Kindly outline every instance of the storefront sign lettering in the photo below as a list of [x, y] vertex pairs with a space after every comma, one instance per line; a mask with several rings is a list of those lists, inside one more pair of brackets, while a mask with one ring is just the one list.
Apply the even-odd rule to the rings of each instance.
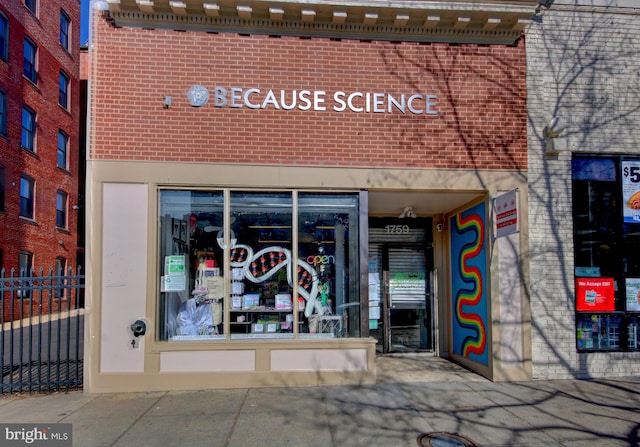
[[[217, 86], [213, 90], [212, 98], [213, 106], [220, 108], [226, 107], [235, 108], [290, 110], [297, 109], [303, 111], [323, 111], [332, 110], [336, 112], [350, 111], [356, 113], [409, 113], [417, 115], [438, 115], [436, 107], [437, 95], [417, 93], [409, 94], [398, 94], [363, 92], [353, 92], [337, 91], [332, 94], [322, 90], [263, 90], [256, 88], [241, 88], [235, 87], [229, 88]], [[201, 107], [208, 103], [210, 95], [205, 86], [192, 86], [187, 93], [190, 104], [195, 107]]]
[[518, 190], [514, 189], [495, 198], [494, 204], [496, 212], [496, 238], [506, 236], [518, 232]]
[[576, 311], [615, 311], [614, 294], [614, 278], [576, 278]]
[[634, 160], [632, 161], [626, 161], [622, 162], [622, 185], [624, 223], [636, 223], [640, 222], [640, 162]]

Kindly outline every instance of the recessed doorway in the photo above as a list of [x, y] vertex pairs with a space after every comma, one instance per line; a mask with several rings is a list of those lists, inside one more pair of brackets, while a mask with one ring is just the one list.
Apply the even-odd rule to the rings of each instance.
[[413, 218], [369, 217], [369, 318], [370, 335], [377, 339], [377, 351], [382, 353], [434, 351], [435, 305], [432, 294], [432, 277], [434, 269], [432, 223], [432, 218]]

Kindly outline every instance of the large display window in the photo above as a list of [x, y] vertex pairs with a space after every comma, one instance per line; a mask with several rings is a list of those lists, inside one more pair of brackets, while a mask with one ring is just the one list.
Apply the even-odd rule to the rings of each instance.
[[638, 349], [637, 320], [640, 313], [640, 158], [617, 156], [591, 156], [575, 154], [572, 163], [575, 279], [576, 293], [576, 338], [578, 351], [613, 351]]
[[360, 304], [358, 262], [358, 201], [356, 195], [341, 195], [313, 193], [300, 193], [298, 197], [298, 255], [311, 269], [317, 276], [317, 292], [313, 301], [307, 301], [302, 316], [300, 329], [303, 333], [343, 337], [357, 337], [361, 335], [360, 320]]
[[158, 310], [158, 332], [160, 340], [226, 339], [224, 328], [225, 314], [225, 283], [222, 275], [225, 267], [223, 250], [224, 242], [224, 191], [199, 191], [161, 190], [160, 194], [159, 207], [159, 246], [160, 294]]
[[335, 338], [360, 336], [360, 311], [358, 273], [358, 193], [323, 193], [288, 191], [196, 191], [160, 190], [159, 195], [159, 214], [160, 294], [158, 302], [159, 339], [172, 341], [295, 338]]

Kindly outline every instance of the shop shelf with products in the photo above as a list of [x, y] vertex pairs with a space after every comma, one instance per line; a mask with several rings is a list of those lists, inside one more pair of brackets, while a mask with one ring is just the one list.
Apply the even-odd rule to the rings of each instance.
[[[267, 338], [273, 338], [275, 334], [293, 334], [294, 316], [290, 289], [275, 281], [261, 283], [243, 282], [244, 276], [243, 268], [233, 269], [232, 270], [231, 318], [230, 325], [232, 334], [251, 334], [254, 338], [261, 335]], [[287, 293], [280, 293], [283, 289]]]
[[243, 305], [244, 288], [245, 286], [244, 281], [244, 272], [243, 268], [231, 268], [231, 295], [231, 310], [238, 310], [242, 309]]
[[232, 321], [230, 321], [232, 337], [241, 334], [261, 335], [265, 338], [271, 338], [276, 334], [293, 334], [293, 314], [291, 310], [266, 309], [261, 309], [233, 311], [231, 317]]
[[620, 350], [622, 346], [621, 341], [621, 330], [624, 317], [621, 313], [592, 314], [580, 313], [577, 318], [577, 350], [580, 352], [598, 350]]

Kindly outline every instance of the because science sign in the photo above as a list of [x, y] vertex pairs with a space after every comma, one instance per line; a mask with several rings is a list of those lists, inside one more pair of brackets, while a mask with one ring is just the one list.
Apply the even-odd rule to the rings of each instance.
[[246, 108], [251, 109], [264, 109], [314, 111], [321, 111], [332, 110], [336, 112], [373, 113], [396, 113], [420, 115], [437, 115], [437, 95], [417, 93], [405, 94], [396, 94], [369, 92], [355, 92], [337, 91], [332, 93], [322, 90], [264, 90], [257, 88], [224, 87], [216, 86], [211, 91], [202, 85], [193, 85], [186, 94], [190, 104], [194, 107], [202, 107], [211, 102], [214, 107]]

